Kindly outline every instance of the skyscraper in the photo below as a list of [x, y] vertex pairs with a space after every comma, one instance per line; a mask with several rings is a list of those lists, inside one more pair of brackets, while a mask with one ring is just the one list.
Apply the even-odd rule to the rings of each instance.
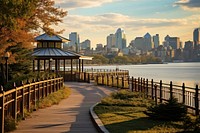
[[193, 33], [193, 37], [194, 47], [195, 49], [200, 43], [200, 28], [196, 28]]
[[110, 49], [115, 46], [116, 42], [115, 44], [116, 40], [116, 39], [114, 34], [109, 34], [111, 35], [107, 36], [107, 48]]
[[174, 49], [178, 49], [181, 48], [181, 44], [180, 39], [179, 37], [170, 37], [168, 34], [165, 38], [165, 43], [164, 41], [165, 47], [170, 46]]
[[147, 32], [144, 36], [144, 38], [146, 49], [144, 50], [148, 50], [147, 51], [152, 49], [153, 47], [153, 43], [151, 35], [148, 33]]
[[157, 34], [154, 36], [153, 37], [154, 48], [156, 48], [160, 45], [159, 34]]
[[126, 48], [126, 36], [124, 30], [123, 31], [120, 27], [119, 30], [118, 28], [115, 34], [115, 40], [116, 38], [115, 47], [118, 48], [119, 50], [123, 50], [121, 49]]
[[75, 47], [75, 51], [78, 52], [80, 51], [80, 41], [79, 34], [76, 33], [78, 32], [71, 32], [69, 35], [69, 41], [70, 39], [69, 46]]

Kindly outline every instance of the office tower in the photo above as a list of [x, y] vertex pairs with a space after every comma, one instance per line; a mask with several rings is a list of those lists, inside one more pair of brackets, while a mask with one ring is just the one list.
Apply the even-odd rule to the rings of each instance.
[[133, 44], [133, 47], [138, 48], [136, 49], [144, 51], [145, 47], [144, 43], [145, 45], [145, 41], [143, 37], [136, 37]]
[[110, 49], [113, 47], [115, 47], [116, 42], [115, 44], [116, 41], [115, 34], [109, 34], [111, 35], [107, 36], [107, 48]]
[[76, 33], [78, 32], [72, 32], [69, 34], [69, 38], [70, 42], [69, 41], [69, 46], [74, 47], [76, 52], [80, 52], [80, 41], [79, 34]]
[[81, 43], [81, 49], [84, 50], [90, 50], [91, 48], [91, 41], [88, 39], [84, 41]]
[[147, 51], [152, 49], [153, 47], [153, 43], [151, 35], [148, 33], [147, 32], [144, 36], [145, 46], [145, 50], [147, 50]]
[[154, 48], [157, 48], [160, 44], [159, 38], [159, 34], [157, 34], [154, 36], [153, 37]]
[[194, 48], [198, 48], [197, 47], [200, 43], [200, 28], [196, 28], [193, 33], [193, 36]]
[[118, 28], [115, 34], [115, 40], [116, 38], [115, 47], [118, 48], [119, 50], [123, 50], [121, 49], [126, 48], [126, 36], [124, 30], [123, 31], [120, 27], [119, 30]]
[[181, 46], [180, 38], [178, 37], [170, 37], [168, 34], [165, 38], [165, 43], [164, 41], [165, 47], [170, 46], [174, 49], [178, 49], [181, 48], [180, 44]]

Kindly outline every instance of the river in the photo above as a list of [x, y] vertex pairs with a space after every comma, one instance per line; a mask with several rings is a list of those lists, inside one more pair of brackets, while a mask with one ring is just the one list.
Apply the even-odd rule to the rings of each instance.
[[185, 83], [187, 87], [188, 86], [193, 87], [197, 84], [200, 84], [200, 62], [196, 62], [198, 63], [174, 63], [162, 64], [158, 64], [132, 65], [122, 65], [96, 66], [88, 66], [85, 68], [104, 69], [115, 69], [117, 68], [125, 70], [129, 70], [129, 74], [130, 76], [146, 78], [150, 79], [154, 79], [154, 81], [158, 81], [163, 80], [164, 83], [169, 83], [170, 81], [174, 81], [172, 82], [177, 85], [182, 85], [182, 83]]

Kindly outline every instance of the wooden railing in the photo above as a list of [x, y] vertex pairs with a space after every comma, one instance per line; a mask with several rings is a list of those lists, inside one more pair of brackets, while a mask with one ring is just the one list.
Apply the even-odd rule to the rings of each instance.
[[96, 75], [95, 80], [96, 84], [100, 85], [104, 85], [112, 87], [115, 87], [123, 89], [128, 89], [132, 91], [144, 93], [146, 97], [150, 97], [154, 100], [156, 104], [159, 103], [169, 100], [169, 98], [173, 97], [177, 98], [179, 103], [182, 103], [186, 105], [195, 115], [199, 115], [200, 106], [199, 108], [200, 101], [199, 97], [200, 99], [199, 88], [197, 84], [194, 88], [191, 87], [187, 87], [183, 82], [182, 86], [176, 85], [174, 85], [171, 81], [169, 84], [165, 83], [163, 83], [161, 79], [160, 82], [156, 82], [152, 80], [150, 80], [143, 78], [137, 78], [126, 76], [118, 75], [114, 75], [104, 74], [106, 75], [99, 74], [101, 75]]
[[25, 113], [25, 109], [26, 110], [30, 112], [30, 110], [36, 110], [37, 108], [37, 104], [39, 104], [39, 100], [42, 98], [43, 98], [56, 91], [57, 91], [63, 87], [63, 78], [61, 77], [62, 78], [57, 78], [40, 81], [31, 83], [23, 84], [22, 82], [22, 86], [18, 87], [15, 87], [14, 89], [4, 92], [2, 87], [2, 90], [0, 94], [0, 130], [1, 128], [0, 132], [3, 133], [4, 133], [4, 123], [5, 117], [10, 116], [16, 121], [18, 117], [24, 118]]

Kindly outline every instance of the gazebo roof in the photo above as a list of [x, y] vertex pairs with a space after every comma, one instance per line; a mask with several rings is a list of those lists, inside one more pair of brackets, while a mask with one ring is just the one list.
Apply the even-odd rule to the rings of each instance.
[[80, 54], [74, 52], [68, 51], [63, 51], [62, 49], [56, 48], [37, 48], [36, 50], [35, 48], [32, 54], [33, 57], [34, 55], [34, 57], [43, 59], [46, 58], [52, 58], [67, 59], [79, 59], [88, 60], [92, 60], [92, 57], [84, 56]]
[[38, 41], [54, 41], [65, 42], [69, 42], [70, 40], [59, 35], [49, 35], [45, 33], [41, 35], [36, 37], [35, 40]]

